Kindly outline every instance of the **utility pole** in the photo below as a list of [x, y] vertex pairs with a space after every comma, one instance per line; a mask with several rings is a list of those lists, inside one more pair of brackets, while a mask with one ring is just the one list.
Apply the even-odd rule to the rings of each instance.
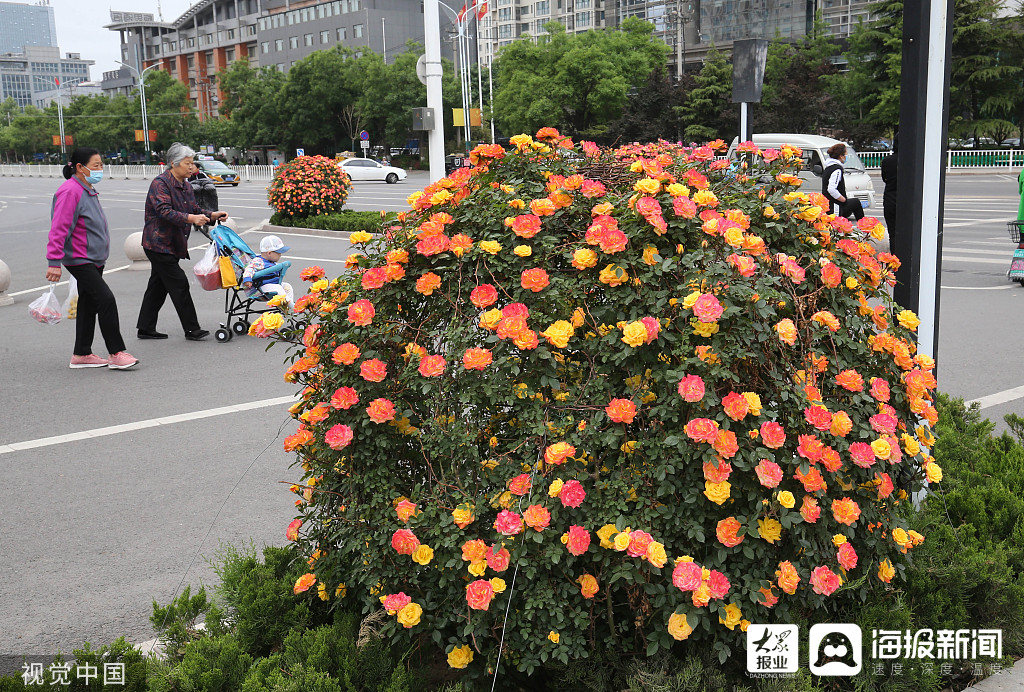
[[434, 112], [434, 126], [428, 133], [430, 179], [434, 183], [445, 175], [444, 126], [444, 114], [443, 109], [441, 47], [438, 0], [424, 0], [425, 58], [425, 74], [427, 93], [427, 107]]

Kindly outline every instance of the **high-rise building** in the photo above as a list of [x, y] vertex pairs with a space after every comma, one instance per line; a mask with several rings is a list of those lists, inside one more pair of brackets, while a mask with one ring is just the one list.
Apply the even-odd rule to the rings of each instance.
[[57, 47], [57, 42], [54, 8], [44, 5], [31, 5], [24, 3], [0, 2], [0, 54], [21, 53], [25, 46]]
[[35, 5], [0, 1], [0, 101], [11, 98], [22, 108], [29, 105], [44, 106], [58, 95], [70, 93], [69, 89], [80, 83], [89, 82], [89, 68], [95, 61], [82, 59], [79, 53], [67, 53], [63, 58], [58, 47], [53, 9], [45, 4]]

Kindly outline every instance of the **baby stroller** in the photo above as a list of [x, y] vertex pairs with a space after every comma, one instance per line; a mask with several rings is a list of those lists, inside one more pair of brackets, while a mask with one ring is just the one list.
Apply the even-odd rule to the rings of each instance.
[[203, 171], [198, 171], [188, 178], [189, 182], [197, 202], [201, 208], [213, 210], [217, 210], [219, 206], [218, 193], [214, 183]]
[[231, 340], [234, 335], [246, 335], [251, 325], [253, 316], [269, 312], [281, 312], [276, 308], [258, 304], [268, 302], [275, 294], [266, 293], [260, 288], [267, 284], [280, 284], [291, 262], [283, 261], [253, 274], [253, 290], [243, 289], [240, 284], [243, 271], [250, 261], [257, 256], [248, 246], [231, 228], [218, 222], [216, 225], [198, 228], [216, 246], [219, 257], [229, 259], [235, 274], [233, 285], [225, 288], [225, 320], [215, 332], [216, 341], [223, 343]]

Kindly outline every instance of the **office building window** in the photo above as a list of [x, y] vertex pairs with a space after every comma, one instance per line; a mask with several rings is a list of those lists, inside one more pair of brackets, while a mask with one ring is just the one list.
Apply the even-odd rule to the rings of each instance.
[[211, 33], [207, 33], [205, 37], [205, 41], [207, 45], [209, 45], [213, 43], [213, 34]]
[[251, 25], [250, 24], [247, 28], [249, 36], [253, 36], [257, 35], [257, 28], [255, 24]]
[[284, 63], [277, 63], [276, 65], [277, 71], [281, 72], [285, 72], [285, 67]]
[[192, 48], [196, 47], [195, 46], [195, 38], [188, 38], [187, 41], [187, 47]]
[[231, 40], [235, 39], [235, 33], [236, 33], [234, 29], [231, 29], [227, 30], [227, 40]]
[[313, 34], [309, 33], [304, 35], [304, 45], [307, 46], [312, 46], [313, 44]]
[[298, 37], [294, 36], [293, 36], [289, 38], [289, 45], [291, 49], [296, 49], [298, 46]]
[[549, 0], [543, 0], [536, 4], [536, 14], [541, 15], [546, 15], [550, 13], [550, 5]]
[[235, 57], [235, 48], [226, 48], [225, 53], [226, 61], [229, 63], [234, 61]]
[[593, 13], [589, 12], [576, 13], [576, 24], [577, 28], [580, 28], [590, 26], [592, 22], [592, 14]]
[[325, 44], [329, 43], [330, 37], [330, 32], [325, 30], [320, 32], [320, 43]]
[[261, 50], [263, 54], [266, 54], [270, 52], [270, 43], [268, 42], [262, 42], [261, 45]]
[[347, 27], [342, 27], [337, 29], [337, 41], [345, 41], [347, 38]]
[[498, 21], [510, 21], [512, 18], [512, 8], [502, 8], [498, 10]]
[[275, 42], [275, 50], [279, 52], [283, 50], [284, 50], [284, 43], [283, 39], [276, 39]]
[[360, 8], [360, 0], [350, 0], [350, 12], [357, 12]]
[[252, 44], [247, 46], [247, 56], [251, 61], [256, 55], [256, 44]]
[[357, 24], [353, 26], [353, 38], [361, 38], [363, 35], [363, 30], [364, 28], [362, 24]]

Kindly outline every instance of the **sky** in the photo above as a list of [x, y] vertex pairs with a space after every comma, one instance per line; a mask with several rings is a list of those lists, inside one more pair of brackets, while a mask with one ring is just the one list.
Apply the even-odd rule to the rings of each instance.
[[[185, 12], [194, 3], [189, 0], [137, 0], [50, 0], [50, 5], [54, 10], [58, 43], [62, 53], [75, 52], [80, 53], [82, 58], [95, 60], [96, 64], [90, 68], [90, 78], [98, 82], [102, 77], [102, 72], [117, 69], [120, 56], [119, 34], [102, 27], [110, 22], [110, 10], [151, 13], [158, 18], [158, 3], [165, 21], [172, 21]], [[21, 0], [29, 4], [36, 4], [37, 0]]]

